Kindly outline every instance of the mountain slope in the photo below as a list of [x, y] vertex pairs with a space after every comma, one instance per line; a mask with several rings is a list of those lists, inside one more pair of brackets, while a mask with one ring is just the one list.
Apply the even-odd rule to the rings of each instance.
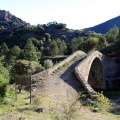
[[17, 17], [13, 15], [8, 11], [2, 10], [0, 10], [0, 28], [5, 29], [10, 29], [19, 28], [20, 27], [29, 25], [29, 24]]
[[[66, 28], [66, 24], [62, 23], [52, 22], [50, 22], [46, 24], [41, 25], [39, 24], [35, 26], [30, 25], [19, 18], [18, 18], [14, 15], [13, 15], [9, 12], [4, 10], [0, 10], [0, 46], [4, 41], [8, 46], [9, 48], [13, 47], [15, 45], [20, 46], [18, 47], [23, 48], [29, 38], [33, 38], [37, 39], [39, 43], [42, 42], [40, 45], [41, 46], [48, 47], [50, 42], [49, 40], [56, 40], [58, 38], [65, 40], [66, 44], [69, 44], [74, 37], [83, 36], [87, 36], [91, 33], [82, 30], [78, 30], [70, 29]], [[45, 34], [49, 35], [50, 37], [48, 41], [48, 38], [45, 38]]]
[[115, 25], [119, 27], [120, 27], [120, 16], [119, 16], [117, 17], [116, 17], [105, 22], [95, 26], [89, 28], [85, 28], [84, 30], [95, 31], [95, 32], [104, 34], [109, 31], [109, 29], [113, 27]]

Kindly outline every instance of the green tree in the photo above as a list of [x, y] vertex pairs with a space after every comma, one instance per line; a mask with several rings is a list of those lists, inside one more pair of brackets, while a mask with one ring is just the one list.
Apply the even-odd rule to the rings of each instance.
[[25, 60], [17, 60], [13, 67], [12, 66], [11, 73], [13, 77], [15, 74], [22, 75], [32, 75], [35, 70], [34, 65], [31, 61]]
[[11, 53], [15, 60], [18, 59], [19, 56], [21, 52], [21, 48], [20, 50], [19, 46], [15, 46], [11, 49]]
[[0, 62], [0, 75], [1, 73], [3, 77], [9, 81], [9, 72]]
[[15, 59], [16, 61], [19, 57], [21, 52], [21, 48], [20, 50], [19, 46], [14, 46], [13, 48], [9, 50], [9, 51], [5, 57], [5, 66], [8, 67], [10, 66], [8, 65], [11, 65], [15, 63]]
[[45, 30], [44, 29], [42, 26], [43, 25], [38, 24], [35, 28], [35, 33], [38, 34], [43, 34]]
[[120, 29], [117, 37], [117, 41], [115, 42], [116, 50], [119, 54], [120, 52]]
[[59, 54], [62, 55], [63, 53], [63, 46], [61, 41], [59, 37], [56, 41], [57, 45], [59, 49]]
[[77, 38], [74, 37], [71, 42], [70, 47], [72, 52], [76, 52], [74, 51], [78, 50], [79, 44], [77, 41]]
[[62, 40], [63, 50], [63, 54], [66, 52], [67, 48], [67, 46], [64, 40]]
[[40, 60], [42, 56], [42, 53], [39, 51], [36, 52], [38, 60]]
[[45, 69], [51, 68], [53, 65], [53, 64], [52, 60], [47, 59], [47, 60], [44, 61], [44, 65]]
[[56, 56], [59, 52], [59, 49], [57, 44], [55, 40], [53, 40], [50, 44], [50, 48], [49, 49], [52, 56]]
[[43, 45], [44, 44], [42, 40], [39, 41], [40, 45]]
[[98, 44], [98, 38], [94, 37], [90, 37], [87, 41], [83, 42], [83, 50], [87, 53], [92, 51], [95, 50]]
[[38, 61], [37, 53], [36, 49], [34, 45], [30, 39], [28, 39], [27, 43], [24, 48], [24, 54], [23, 52], [24, 56], [24, 59], [27, 60], [34, 61]]
[[64, 55], [65, 52], [67, 48], [66, 44], [63, 39], [62, 41], [58, 38], [56, 41], [57, 44], [59, 49], [59, 53], [60, 55]]
[[111, 27], [110, 29], [106, 34], [108, 43], [109, 42], [110, 43], [115, 43], [113, 42], [117, 41], [117, 37], [119, 32], [119, 29], [115, 24], [112, 29]]
[[74, 37], [71, 42], [70, 47], [72, 52], [74, 52], [80, 49], [82, 49], [82, 44], [84, 40], [83, 37], [74, 38], [76, 37]]
[[0, 103], [3, 99], [3, 97], [5, 97], [7, 89], [7, 85], [9, 84], [9, 74], [8, 70], [4, 67], [3, 66], [0, 62]]
[[40, 44], [39, 40], [33, 37], [31, 37], [28, 39], [32, 41], [33, 44], [34, 42], [34, 45], [38, 45], [36, 46], [40, 45]]
[[2, 102], [4, 97], [5, 97], [7, 89], [7, 86], [9, 82], [7, 79], [6, 80], [2, 74], [0, 74], [0, 102]]
[[49, 37], [51, 37], [49, 33], [44, 33], [44, 35], [43, 35], [47, 40], [51, 38]]
[[8, 53], [9, 49], [6, 43], [4, 41], [1, 46], [1, 55], [6, 55]]
[[97, 49], [99, 50], [107, 46], [108, 46], [108, 44], [107, 40], [105, 36], [99, 36], [98, 44]]

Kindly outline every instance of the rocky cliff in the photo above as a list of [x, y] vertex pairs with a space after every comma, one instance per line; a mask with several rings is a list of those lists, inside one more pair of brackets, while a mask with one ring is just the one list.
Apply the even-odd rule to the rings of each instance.
[[12, 29], [21, 27], [25, 26], [29, 26], [29, 24], [17, 17], [13, 15], [8, 11], [2, 10], [0, 10], [0, 29]]

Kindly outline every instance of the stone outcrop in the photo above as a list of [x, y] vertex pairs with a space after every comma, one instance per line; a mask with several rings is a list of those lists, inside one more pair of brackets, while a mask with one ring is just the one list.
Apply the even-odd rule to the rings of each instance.
[[14, 16], [9, 12], [4, 10], [1, 10], [0, 13], [0, 19], [4, 19], [9, 20]]
[[29, 25], [31, 24], [27, 23], [19, 18], [13, 15], [8, 11], [2, 10], [0, 10], [0, 28], [2, 25], [2, 29], [15, 29], [20, 27], [31, 26]]

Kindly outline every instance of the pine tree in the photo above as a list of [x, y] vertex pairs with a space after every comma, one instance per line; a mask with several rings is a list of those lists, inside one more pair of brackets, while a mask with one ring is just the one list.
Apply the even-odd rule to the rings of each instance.
[[13, 55], [16, 60], [19, 56], [21, 52], [21, 48], [20, 50], [19, 46], [14, 46], [11, 50], [12, 57]]
[[1, 46], [1, 55], [6, 55], [8, 53], [9, 49], [6, 43], [3, 42]]
[[63, 41], [65, 40], [62, 40], [63, 49], [63, 53], [64, 55], [67, 49], [67, 46], [65, 42]]
[[24, 54], [23, 52], [24, 56], [24, 59], [27, 60], [34, 61], [38, 61], [37, 53], [36, 49], [34, 45], [30, 39], [28, 39], [27, 43], [24, 48]]
[[63, 53], [63, 45], [60, 39], [58, 38], [56, 41], [57, 45], [59, 49], [59, 54], [62, 55]]
[[15, 63], [15, 59], [16, 61], [19, 57], [21, 52], [21, 48], [20, 50], [19, 46], [14, 46], [13, 48], [8, 51], [5, 57], [5, 66], [8, 67], [10, 65]]
[[57, 44], [55, 40], [53, 40], [50, 44], [50, 52], [52, 56], [56, 56], [59, 52], [59, 49]]

